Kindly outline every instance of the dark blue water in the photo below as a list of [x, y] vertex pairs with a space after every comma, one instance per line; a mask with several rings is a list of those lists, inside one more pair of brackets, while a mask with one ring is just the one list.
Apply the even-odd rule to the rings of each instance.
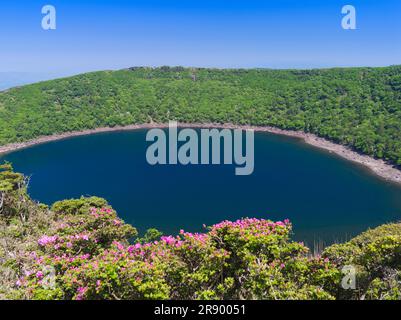
[[31, 176], [29, 191], [34, 199], [49, 204], [61, 199], [94, 195], [106, 198], [124, 220], [136, 226], [141, 232], [150, 227], [155, 227], [167, 233], [175, 233], [182, 228], [189, 231], [202, 231], [202, 224], [210, 225], [225, 219], [235, 219], [243, 217], [257, 217], [278, 220], [289, 218], [294, 224], [294, 238], [310, 243], [321, 239], [327, 242], [344, 240], [364, 230], [387, 222], [400, 220], [401, 214], [401, 188], [371, 175], [366, 169], [291, 138], [263, 133], [255, 133], [255, 170], [252, 176], [234, 176], [234, 166], [221, 165], [217, 166], [184, 166], [180, 165], [148, 166], [145, 155], [148, 144], [145, 140], [146, 131], [125, 131], [77, 137], [36, 146], [9, 154], [3, 157], [13, 163], [16, 170]]

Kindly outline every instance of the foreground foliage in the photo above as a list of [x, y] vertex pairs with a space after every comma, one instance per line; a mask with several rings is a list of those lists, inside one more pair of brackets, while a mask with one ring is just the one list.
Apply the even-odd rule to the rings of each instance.
[[[243, 219], [233, 222], [225, 221], [207, 228], [204, 233], [190, 233], [183, 230], [176, 236], [163, 236], [156, 230], [152, 229], [142, 238], [138, 238], [135, 228], [123, 222], [104, 199], [93, 197], [57, 202], [50, 208], [35, 203], [27, 196], [24, 177], [13, 172], [10, 164], [0, 166], [0, 189], [2, 200], [0, 219], [0, 298], [9, 299], [244, 299], [400, 299], [401, 239], [401, 224], [386, 225], [367, 232], [344, 244], [338, 244], [327, 248], [320, 257], [311, 255], [307, 246], [290, 240], [291, 226], [290, 221], [277, 222], [261, 219]], [[357, 271], [357, 290], [341, 290], [342, 265], [353, 264]]]
[[358, 286], [356, 291], [343, 290], [339, 292], [340, 299], [394, 299], [401, 300], [401, 223], [393, 224], [384, 225], [372, 230], [365, 232], [344, 244], [336, 244], [326, 249], [323, 254], [327, 258], [334, 263], [338, 265], [352, 265], [356, 270], [356, 282]]
[[401, 65], [384, 68], [345, 68], [310, 70], [297, 70], [235, 69], [225, 70], [175, 67], [147, 68], [132, 68], [128, 70], [95, 72], [64, 79], [49, 81], [0, 92], [0, 145], [32, 139], [38, 136], [100, 127], [177, 120], [181, 122], [214, 123], [232, 123], [242, 125], [274, 126], [292, 130], [303, 130], [351, 147], [363, 153], [390, 161], [401, 166]]

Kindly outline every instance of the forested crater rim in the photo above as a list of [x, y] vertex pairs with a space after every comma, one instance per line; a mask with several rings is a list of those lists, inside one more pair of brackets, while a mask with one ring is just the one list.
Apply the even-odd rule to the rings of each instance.
[[[253, 130], [257, 132], [263, 132], [297, 138], [309, 145], [329, 152], [349, 161], [356, 163], [368, 169], [377, 176], [388, 181], [401, 184], [401, 171], [391, 164], [381, 159], [377, 159], [353, 150], [349, 147], [335, 143], [311, 133], [307, 133], [300, 131], [286, 130], [274, 127], [268, 126], [237, 125], [229, 123], [225, 124], [213, 123], [184, 123], [182, 122], [177, 124], [179, 128], [205, 128], [228, 129], [232, 129]], [[4, 154], [46, 143], [79, 136], [90, 135], [100, 133], [146, 129], [159, 128], [163, 129], [169, 126], [167, 123], [148, 123], [144, 124], [135, 124], [124, 126], [106, 127], [68, 132], [39, 137], [25, 142], [12, 143], [0, 146], [0, 156]]]

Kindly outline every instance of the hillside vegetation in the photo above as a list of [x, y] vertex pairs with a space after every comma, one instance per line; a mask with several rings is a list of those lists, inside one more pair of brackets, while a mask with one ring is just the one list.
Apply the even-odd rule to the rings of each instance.
[[133, 68], [126, 70], [97, 72], [25, 86], [0, 93], [0, 145], [29, 140], [39, 136], [99, 127], [177, 120], [183, 122], [209, 122], [276, 126], [280, 128], [310, 132], [348, 146], [366, 154], [387, 160], [401, 166], [401, 65], [383, 68], [355, 68], [316, 70], [289, 70], [241, 69], [225, 70], [176, 67], [146, 68]]
[[[13, 172], [9, 163], [0, 167], [0, 299], [237, 299], [401, 299], [401, 224], [386, 225], [366, 232], [346, 243], [334, 245], [325, 249], [322, 255], [313, 256], [305, 245], [291, 240], [291, 223], [287, 220], [276, 222], [263, 219], [245, 218], [234, 222], [224, 221], [205, 229], [204, 233], [190, 233], [183, 230], [176, 236], [163, 236], [155, 230], [149, 230], [143, 238], [138, 238], [136, 229], [122, 221], [104, 199], [94, 197], [68, 200], [55, 203], [51, 208], [33, 202], [26, 193], [26, 180], [22, 175]], [[342, 268], [350, 264], [356, 272], [356, 289], [344, 290]]]

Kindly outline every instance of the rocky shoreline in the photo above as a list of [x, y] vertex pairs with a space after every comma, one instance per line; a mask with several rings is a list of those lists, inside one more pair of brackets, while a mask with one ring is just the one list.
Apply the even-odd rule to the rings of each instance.
[[[383, 160], [375, 159], [369, 156], [358, 153], [343, 145], [336, 144], [313, 134], [306, 133], [301, 131], [295, 131], [285, 130], [273, 127], [249, 126], [243, 126], [231, 124], [226, 124], [206, 123], [202, 124], [192, 123], [179, 123], [178, 127], [207, 128], [249, 129], [261, 132], [265, 132], [293, 137], [301, 139], [306, 143], [315, 147], [326, 150], [348, 160], [359, 164], [369, 169], [375, 174], [383, 179], [401, 184], [401, 171]], [[92, 134], [104, 132], [121, 131], [157, 128], [167, 128], [168, 124], [149, 123], [147, 124], [140, 124], [124, 126], [108, 127], [71, 132], [40, 137], [26, 142], [8, 144], [0, 147], [0, 155], [36, 145], [49, 142], [72, 137]]]

